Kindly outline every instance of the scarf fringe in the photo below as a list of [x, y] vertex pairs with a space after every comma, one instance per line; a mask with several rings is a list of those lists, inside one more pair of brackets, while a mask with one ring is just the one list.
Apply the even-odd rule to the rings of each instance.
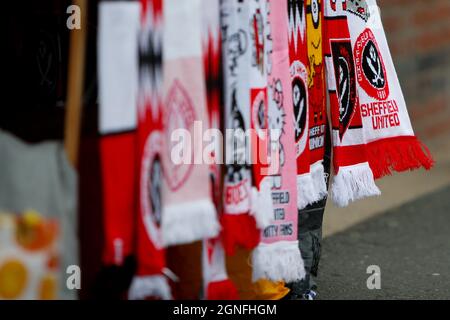
[[345, 207], [351, 202], [371, 196], [380, 195], [381, 193], [375, 183], [372, 171], [370, 168], [368, 162], [356, 165], [343, 167], [339, 168], [338, 174], [333, 178], [332, 189], [332, 197], [335, 204], [340, 207]]
[[303, 209], [307, 206], [316, 202], [322, 199], [316, 189], [314, 180], [310, 172], [306, 174], [298, 175], [297, 178], [297, 207], [299, 210]]
[[256, 187], [252, 187], [251, 210], [251, 215], [255, 217], [258, 228], [263, 229], [272, 223], [273, 219], [274, 219], [272, 194], [270, 185], [268, 179], [265, 179], [260, 185], [260, 191]]
[[129, 300], [143, 300], [152, 297], [159, 298], [163, 300], [171, 300], [172, 298], [170, 287], [165, 276], [161, 275], [155, 275], [151, 276], [135, 276], [132, 281], [128, 294]]
[[162, 224], [161, 228], [163, 245], [166, 246], [190, 243], [199, 240], [206, 238], [214, 238], [219, 234], [220, 228], [215, 207], [211, 200], [201, 200], [198, 201], [168, 206], [164, 207], [162, 215]]
[[310, 169], [315, 191], [318, 195], [319, 199], [319, 201], [325, 198], [328, 194], [326, 181], [325, 172], [323, 164], [323, 161], [319, 161], [311, 165]]
[[279, 281], [292, 282], [302, 280], [305, 276], [304, 264], [298, 245], [298, 241], [283, 241], [270, 244], [259, 244], [252, 253], [252, 257], [253, 273], [252, 277], [254, 282], [261, 279], [267, 279], [273, 281]]
[[369, 163], [374, 175], [375, 179], [381, 178], [387, 175], [392, 175], [393, 171], [402, 172], [404, 171], [418, 169], [422, 167], [429, 171], [435, 163], [428, 148], [415, 136], [403, 136], [401, 137], [396, 137], [379, 140], [368, 144], [368, 155]]
[[238, 291], [234, 283], [229, 279], [225, 279], [221, 281], [210, 282], [207, 287], [206, 291], [206, 300], [238, 300], [239, 298]]
[[227, 255], [234, 255], [237, 246], [241, 246], [249, 250], [255, 248], [258, 244], [260, 240], [260, 230], [257, 228], [255, 218], [247, 213], [242, 214], [224, 214], [221, 216], [222, 232], [222, 238], [224, 250]]

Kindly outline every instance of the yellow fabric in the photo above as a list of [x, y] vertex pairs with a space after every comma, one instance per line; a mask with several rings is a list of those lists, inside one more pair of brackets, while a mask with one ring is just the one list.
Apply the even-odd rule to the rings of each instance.
[[285, 283], [283, 281], [275, 282], [270, 281], [265, 279], [262, 279], [254, 283], [255, 299], [260, 300], [279, 300], [288, 294], [290, 290], [289, 288], [285, 287]]
[[278, 300], [287, 295], [290, 290], [284, 286], [284, 282], [273, 282], [266, 280], [262, 280], [252, 283], [252, 269], [249, 262], [251, 257], [251, 250], [238, 249], [235, 255], [227, 258], [227, 271], [230, 278], [236, 285], [238, 290], [240, 299], [245, 300]]

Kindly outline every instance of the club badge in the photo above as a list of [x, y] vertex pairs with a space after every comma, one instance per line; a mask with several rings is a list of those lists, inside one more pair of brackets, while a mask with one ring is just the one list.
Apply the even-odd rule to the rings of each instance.
[[[168, 93], [165, 105], [166, 109], [165, 125], [167, 134], [170, 135], [174, 130], [181, 129], [192, 131], [195, 118], [195, 110], [194, 110], [191, 98], [186, 90], [178, 80], [175, 80], [172, 85]], [[165, 162], [165, 169], [168, 185], [171, 190], [174, 191], [180, 188], [188, 178], [192, 170], [193, 156], [193, 151], [191, 147], [189, 147], [191, 141], [184, 141], [183, 152], [190, 152], [189, 156], [191, 160], [189, 163], [175, 163], [171, 160], [171, 151], [173, 146], [171, 142], [171, 137], [167, 136], [167, 156], [169, 160]]]
[[365, 29], [358, 38], [355, 44], [354, 54], [355, 56], [356, 70], [358, 82], [367, 94], [372, 97], [379, 100], [384, 100], [388, 98], [389, 94], [389, 86], [387, 81], [385, 65], [381, 56], [379, 48], [371, 29]]
[[357, 101], [355, 69], [350, 40], [332, 40], [331, 44], [333, 60], [337, 91], [339, 103], [339, 121], [340, 119], [339, 132], [341, 141], [349, 126], [356, 111]]
[[307, 134], [304, 133], [308, 131], [307, 125], [308, 109], [307, 81], [307, 73], [306, 68], [300, 61], [294, 61], [291, 66], [290, 69], [292, 84], [293, 112], [294, 110], [294, 126], [296, 146], [296, 152], [297, 156], [301, 154], [307, 145]]
[[162, 247], [159, 230], [161, 222], [162, 204], [162, 195], [161, 184], [163, 180], [163, 173], [160, 154], [162, 150], [162, 135], [160, 131], [153, 131], [148, 137], [144, 147], [140, 177], [140, 191], [141, 205], [144, 225], [149, 236], [157, 247]]
[[252, 107], [251, 106], [252, 114], [252, 124], [255, 129], [257, 134], [260, 139], [265, 139], [267, 134], [268, 124], [268, 116], [267, 95], [265, 89], [260, 89], [254, 88], [256, 89], [251, 89]]

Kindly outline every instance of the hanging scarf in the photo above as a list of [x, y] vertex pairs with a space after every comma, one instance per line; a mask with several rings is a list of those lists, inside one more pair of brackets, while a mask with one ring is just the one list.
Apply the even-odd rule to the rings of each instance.
[[215, 239], [203, 240], [202, 255], [203, 285], [205, 298], [207, 300], [234, 300], [238, 299], [238, 292], [236, 287], [233, 282], [229, 279], [226, 271], [225, 254], [222, 244], [219, 238]]
[[292, 100], [291, 79], [289, 75], [289, 56], [287, 26], [287, 6], [285, 1], [280, 2], [264, 0], [253, 10], [255, 20], [260, 12], [265, 15], [264, 36], [265, 43], [268, 47], [264, 53], [265, 59], [271, 59], [263, 63], [268, 75], [268, 93], [266, 103], [268, 110], [264, 114], [268, 115], [266, 128], [269, 127], [269, 150], [270, 160], [275, 162], [278, 167], [270, 176], [263, 176], [262, 179], [268, 181], [271, 188], [271, 197], [273, 201], [272, 223], [262, 231], [261, 242], [252, 254], [253, 274], [253, 280], [258, 280], [264, 278], [275, 281], [283, 280], [287, 282], [298, 281], [305, 276], [303, 261], [298, 247], [297, 232], [298, 221], [296, 195], [297, 191], [296, 176], [292, 173], [296, 172], [294, 129], [294, 110], [292, 110]]
[[102, 2], [99, 6], [98, 67], [99, 81], [99, 128], [101, 136], [100, 143], [102, 186], [103, 197], [104, 243], [103, 261], [105, 265], [122, 265], [124, 258], [133, 253], [133, 235], [135, 204], [135, 171], [136, 151], [135, 140], [136, 118], [137, 64], [137, 35], [139, 27], [139, 3], [114, 3]]
[[164, 181], [163, 188], [164, 201], [162, 219], [162, 228], [163, 244], [168, 245], [183, 244], [206, 238], [211, 238], [217, 236], [220, 228], [213, 203], [210, 196], [209, 172], [208, 165], [203, 162], [203, 146], [201, 142], [205, 128], [201, 128], [208, 122], [206, 106], [206, 92], [202, 61], [201, 32], [201, 0], [186, 1], [168, 0], [164, 3], [164, 34], [163, 38], [164, 80], [164, 131], [166, 144], [163, 156]]
[[221, 14], [224, 86], [224, 122], [226, 130], [226, 143], [225, 147], [226, 165], [223, 194], [223, 214], [221, 218], [223, 229], [222, 233], [224, 247], [227, 254], [234, 254], [236, 246], [242, 246], [248, 249], [254, 248], [259, 242], [260, 233], [256, 225], [255, 217], [251, 215], [252, 179], [249, 155], [249, 142], [244, 133], [250, 126], [249, 66], [251, 62], [250, 36], [248, 20], [249, 12], [249, 3], [232, 0], [221, 0]]
[[[249, 12], [250, 50], [251, 58], [249, 68], [249, 85], [250, 97], [249, 101], [250, 115], [250, 126], [252, 130], [250, 137], [253, 180], [252, 196], [251, 200], [252, 204], [251, 212], [255, 217], [258, 227], [263, 228], [267, 227], [273, 220], [273, 205], [271, 197], [271, 185], [269, 180], [266, 176], [273, 173], [276, 174], [280, 166], [280, 158], [277, 152], [275, 159], [269, 159], [271, 145], [269, 141], [268, 120], [268, 98], [267, 93], [268, 80], [267, 75], [270, 71], [271, 67], [271, 57], [272, 47], [267, 11], [267, 1], [251, 0], [249, 3]], [[278, 178], [278, 187], [280, 183]]]
[[[221, 46], [219, 12], [219, 0], [202, 0], [202, 7], [203, 27], [202, 38], [204, 66], [206, 78], [207, 100], [209, 128], [220, 132], [221, 124], [220, 116], [221, 104], [221, 98], [220, 94], [221, 86]], [[229, 300], [238, 298], [237, 290], [233, 283], [228, 277], [226, 272], [225, 257], [224, 251], [220, 237], [213, 239], [204, 239], [202, 245], [202, 259], [203, 287], [205, 299], [210, 300]], [[221, 150], [222, 148], [219, 139], [213, 141], [214, 146], [211, 151], [211, 161], [210, 166], [211, 196], [218, 213], [222, 212], [222, 196], [221, 192], [222, 188], [222, 175], [220, 161], [222, 158]]]
[[137, 184], [138, 213], [136, 217], [136, 248], [137, 270], [129, 291], [129, 299], [144, 299], [148, 297], [159, 297], [165, 299], [170, 299], [171, 295], [167, 280], [163, 274], [165, 267], [165, 254], [163, 249], [160, 229], [161, 225], [162, 201], [161, 185], [163, 174], [161, 162], [163, 147], [163, 131], [161, 102], [162, 66], [161, 43], [162, 37], [162, 0], [142, 0], [142, 25], [139, 37], [139, 82], [137, 143], [138, 147]]
[[402, 93], [383, 29], [377, 4], [375, 0], [365, 0], [361, 1], [348, 1], [346, 11], [355, 62], [357, 85], [364, 132], [367, 142], [368, 160], [376, 180], [395, 171], [403, 171], [423, 167], [428, 170], [433, 166], [433, 160], [427, 148], [417, 138], [414, 134], [407, 111], [405, 101]]
[[306, 0], [306, 35], [308, 59], [307, 69], [308, 71], [308, 90], [309, 132], [310, 170], [316, 196], [319, 200], [323, 199], [327, 194], [326, 176], [324, 170], [323, 161], [325, 153], [325, 145], [326, 127], [328, 126], [327, 115], [325, 76], [325, 67], [323, 57], [323, 13], [324, 11], [323, 0]]
[[310, 170], [309, 126], [310, 118], [310, 114], [308, 90], [308, 57], [306, 33], [306, 4], [304, 0], [287, 0], [288, 4], [287, 8], [289, 23], [288, 27], [289, 39], [289, 55], [294, 117], [295, 130], [294, 134], [296, 143], [295, 147], [297, 163], [297, 203], [298, 209], [302, 209], [308, 205], [320, 200], [322, 196], [320, 192], [316, 188]]
[[379, 195], [380, 191], [375, 184], [373, 174], [368, 162], [368, 155], [357, 88], [356, 70], [346, 13], [347, 1], [326, 1], [324, 13], [325, 14], [326, 32], [324, 51], [327, 68], [327, 78], [330, 101], [330, 106], [332, 126], [333, 150], [333, 162], [335, 174], [331, 187], [333, 201], [339, 206], [347, 206], [350, 202], [370, 196]]
[[220, 24], [220, 17], [219, 0], [202, 0], [202, 40], [203, 60], [205, 76], [205, 81], [207, 97], [208, 127], [212, 135], [208, 137], [211, 143], [209, 163], [211, 182], [212, 196], [216, 209], [220, 213], [221, 207], [222, 168], [223, 156], [223, 146], [220, 139], [222, 126], [221, 119], [222, 103], [221, 91], [222, 87], [221, 78], [222, 72], [221, 67], [221, 47]]

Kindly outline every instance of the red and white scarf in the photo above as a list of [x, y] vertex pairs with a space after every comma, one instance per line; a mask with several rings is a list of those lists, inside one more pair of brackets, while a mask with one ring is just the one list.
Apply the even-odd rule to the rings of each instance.
[[375, 184], [373, 174], [368, 162], [367, 146], [363, 127], [357, 87], [356, 70], [345, 8], [347, 1], [337, 0], [326, 1], [324, 10], [326, 27], [324, 51], [327, 68], [327, 76], [331, 115], [333, 148], [333, 162], [335, 174], [332, 184], [332, 197], [337, 206], [347, 206], [350, 202], [370, 196], [379, 195], [380, 191]]
[[[208, 123], [208, 117], [206, 99], [205, 77], [203, 67], [201, 35], [202, 31], [201, 0], [186, 1], [164, 0], [163, 66], [164, 70], [164, 129], [166, 142], [163, 154], [164, 181], [163, 186], [163, 194], [162, 235], [164, 245], [172, 245], [186, 243], [202, 239], [216, 237], [220, 229], [216, 211], [210, 195], [209, 172], [209, 167], [203, 160], [203, 146], [201, 142]], [[192, 137], [180, 135], [187, 133]]]
[[222, 233], [224, 247], [227, 254], [233, 254], [237, 245], [249, 249], [253, 248], [259, 243], [260, 233], [257, 227], [255, 217], [250, 214], [252, 210], [252, 176], [250, 160], [250, 145], [245, 133], [250, 127], [250, 105], [249, 68], [251, 61], [249, 10], [248, 2], [241, 2], [233, 0], [222, 0], [221, 5], [222, 49], [223, 57], [224, 89], [224, 123], [226, 131], [225, 152], [226, 166], [224, 179], [223, 200], [223, 214], [221, 218], [223, 229]]
[[[252, 253], [253, 277], [254, 281], [264, 278], [275, 281], [282, 280], [288, 282], [297, 281], [303, 278], [305, 274], [303, 262], [298, 245], [297, 234], [298, 221], [297, 206], [297, 182], [295, 174], [296, 170], [294, 130], [294, 111], [292, 107], [292, 99], [291, 78], [289, 72], [289, 56], [287, 26], [288, 17], [287, 5], [285, 1], [279, 2], [272, 0], [256, 1], [252, 0], [254, 7], [252, 21], [258, 18], [259, 13], [264, 15], [263, 24], [264, 43], [265, 49], [263, 66], [268, 74], [268, 84], [265, 104], [267, 108], [264, 113], [268, 135], [268, 151], [271, 169], [266, 175], [260, 173], [262, 180], [270, 186], [273, 203], [272, 219], [270, 225], [264, 228], [261, 234], [261, 241]], [[255, 48], [257, 43], [252, 43]], [[256, 147], [261, 148], [261, 144]], [[262, 170], [266, 168], [258, 168]]]
[[266, 177], [270, 171], [278, 170], [279, 162], [278, 153], [276, 159], [269, 159], [270, 155], [270, 147], [268, 125], [268, 74], [271, 68], [271, 59], [272, 45], [267, 10], [267, 1], [251, 0], [248, 2], [249, 10], [248, 22], [249, 26], [249, 47], [251, 58], [248, 72], [249, 76], [249, 93], [250, 127], [253, 131], [250, 134], [250, 145], [252, 164], [253, 183], [251, 204], [252, 204], [251, 212], [255, 217], [257, 224], [259, 228], [264, 228], [272, 222], [273, 218], [273, 208], [271, 196], [271, 186], [270, 182]]
[[116, 3], [102, 2], [99, 6], [98, 63], [99, 85], [99, 120], [102, 187], [103, 199], [104, 243], [103, 262], [107, 265], [122, 265], [124, 258], [133, 254], [133, 235], [136, 194], [135, 181], [136, 143], [136, 97], [138, 82], [137, 50], [138, 46], [137, 42], [140, 14], [139, 3]]
[[[221, 93], [221, 49], [219, 0], [202, 0], [203, 33], [202, 31], [203, 60], [206, 78], [207, 100], [209, 128], [215, 130], [220, 130], [221, 126], [221, 108], [222, 104]], [[202, 264], [204, 297], [208, 300], [226, 300], [238, 299], [238, 295], [237, 290], [233, 282], [229, 279], [226, 271], [225, 256], [221, 236], [214, 239], [204, 239], [202, 245]], [[212, 131], [211, 140], [214, 146], [211, 151], [211, 159], [210, 168], [211, 188], [212, 198], [218, 213], [222, 212], [222, 168], [221, 164], [222, 156], [222, 144]]]
[[369, 196], [381, 194], [373, 180], [389, 174], [392, 170], [401, 171], [423, 167], [429, 170], [434, 163], [428, 150], [414, 135], [404, 100], [387, 43], [376, 2], [372, 0], [360, 1], [326, 1], [325, 12], [327, 26], [326, 55], [332, 115], [335, 175], [332, 186], [333, 201], [340, 206], [346, 206], [349, 202]]
[[320, 178], [320, 171], [321, 167], [319, 162], [312, 167], [315, 173], [316, 183], [314, 181], [312, 173], [310, 169], [311, 161], [309, 142], [309, 125], [312, 111], [310, 107], [310, 102], [308, 80], [311, 73], [308, 73], [309, 63], [307, 39], [307, 9], [306, 2], [302, 0], [287, 0], [289, 43], [289, 53], [291, 84], [292, 90], [295, 132], [294, 133], [296, 144], [295, 148], [297, 161], [297, 203], [298, 209], [302, 209], [324, 197], [323, 185], [318, 182], [323, 180], [323, 174]]
[[238, 292], [236, 287], [233, 282], [229, 279], [226, 271], [225, 254], [220, 238], [215, 239], [203, 240], [202, 255], [203, 287], [204, 293], [204, 298], [207, 300], [234, 300], [238, 299]]
[[144, 299], [148, 297], [159, 297], [165, 299], [170, 299], [171, 295], [167, 280], [163, 274], [165, 269], [165, 254], [162, 243], [161, 231], [162, 199], [161, 187], [163, 176], [163, 170], [161, 161], [164, 143], [162, 116], [162, 57], [161, 53], [163, 16], [162, 7], [162, 0], [142, 0], [141, 30], [139, 36], [139, 80], [137, 146], [138, 150], [137, 177], [137, 188], [138, 210], [135, 234], [136, 234], [136, 251], [137, 269], [128, 294], [130, 299]]
[[364, 1], [351, 1], [347, 3], [346, 11], [355, 62], [357, 85], [364, 132], [366, 138], [369, 164], [376, 180], [394, 171], [403, 171], [423, 167], [429, 170], [433, 164], [433, 160], [427, 148], [417, 138], [414, 134], [407, 111], [405, 102], [385, 36], [376, 0], [366, 0]]
[[308, 61], [307, 67], [308, 71], [308, 99], [309, 121], [309, 138], [310, 160], [310, 170], [314, 186], [314, 191], [317, 199], [322, 199], [327, 196], [327, 186], [323, 163], [325, 152], [326, 126], [328, 126], [325, 76], [325, 65], [323, 57], [323, 40], [324, 0], [306, 0], [306, 34]]

